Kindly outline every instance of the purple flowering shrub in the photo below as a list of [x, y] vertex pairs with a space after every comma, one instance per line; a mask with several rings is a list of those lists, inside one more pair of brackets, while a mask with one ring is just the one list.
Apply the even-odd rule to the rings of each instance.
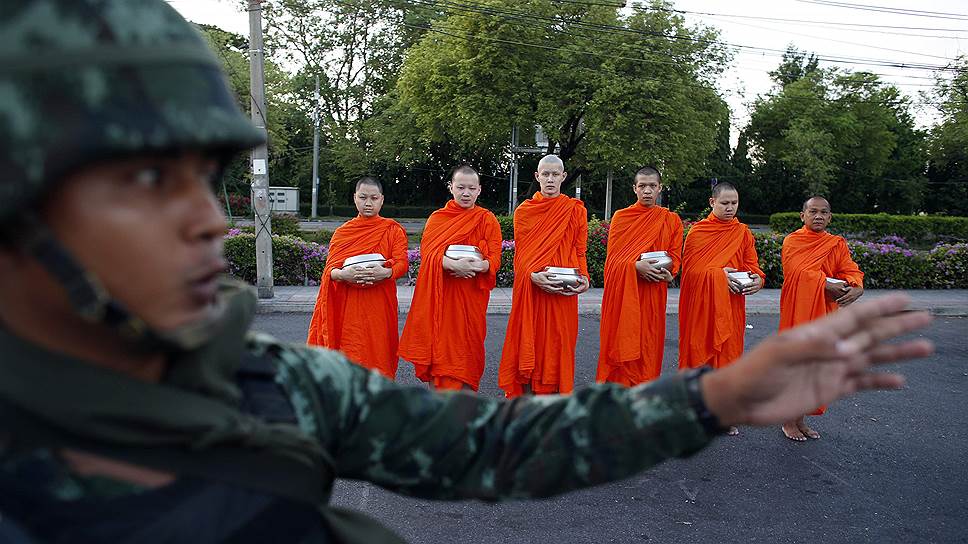
[[956, 243], [952, 244], [938, 244], [928, 253], [927, 258], [931, 265], [932, 270], [930, 287], [944, 289], [968, 289], [968, 243]]
[[930, 264], [923, 253], [889, 243], [850, 241], [848, 245], [855, 261], [865, 274], [864, 284], [865, 288], [880, 289], [913, 289], [926, 287], [931, 277], [931, 269]]
[[[312, 242], [307, 242], [295, 236], [281, 236], [273, 235], [273, 280], [276, 285], [318, 285], [328, 253], [328, 247]], [[242, 280], [254, 284], [257, 278], [255, 258], [255, 247], [256, 235], [232, 229], [224, 236], [225, 256], [229, 263], [229, 273]]]
[[781, 256], [782, 245], [784, 236], [773, 233], [764, 234], [760, 233], [754, 233], [755, 245], [757, 253], [759, 265], [766, 277], [766, 288], [778, 288], [782, 286], [783, 278]]
[[604, 283], [604, 270], [610, 223], [593, 217], [588, 224], [588, 240], [586, 258], [587, 256], [588, 271], [590, 276], [592, 287], [603, 287]]
[[[884, 236], [872, 241], [847, 241], [853, 256], [865, 275], [865, 287], [875, 289], [968, 288], [968, 243], [939, 243], [930, 252], [911, 249], [904, 238], [893, 236]], [[273, 236], [274, 280], [277, 285], [317, 285], [324, 268], [328, 252], [328, 246], [291, 236]], [[232, 228], [225, 237], [225, 251], [231, 274], [250, 283], [256, 282], [255, 255], [255, 234]], [[589, 223], [587, 258], [593, 287], [602, 287], [609, 230], [609, 222], [593, 218]], [[757, 234], [755, 236], [760, 266], [767, 275], [767, 287], [778, 288], [782, 285], [781, 251], [783, 236], [778, 234]], [[497, 287], [511, 287], [513, 283], [514, 240], [504, 240], [502, 244], [502, 262], [497, 274]], [[408, 249], [409, 284], [415, 284], [420, 265], [420, 249]]]

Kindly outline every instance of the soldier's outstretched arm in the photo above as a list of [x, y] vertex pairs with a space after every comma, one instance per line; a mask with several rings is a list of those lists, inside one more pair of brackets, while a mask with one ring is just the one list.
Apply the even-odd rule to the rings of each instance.
[[[668, 458], [689, 455], [706, 445], [713, 436], [704, 430], [681, 375], [667, 377], [647, 385], [629, 388], [611, 385], [592, 385], [569, 396], [527, 397], [509, 401], [463, 393], [436, 394], [422, 387], [400, 386], [352, 364], [332, 352], [305, 350], [289, 357], [279, 377], [293, 394], [303, 427], [314, 433], [332, 454], [340, 477], [366, 480], [398, 492], [434, 499], [473, 498], [489, 499], [539, 497], [624, 478]], [[928, 355], [933, 350], [930, 342], [922, 340], [886, 345], [887, 340], [925, 326], [931, 319], [924, 313], [900, 313], [908, 302], [905, 296], [890, 296], [835, 312], [828, 317], [769, 338], [728, 368], [702, 375], [698, 385], [709, 409], [722, 426], [746, 424], [777, 424], [862, 389], [895, 388], [904, 384], [899, 375], [872, 372], [872, 365]]]

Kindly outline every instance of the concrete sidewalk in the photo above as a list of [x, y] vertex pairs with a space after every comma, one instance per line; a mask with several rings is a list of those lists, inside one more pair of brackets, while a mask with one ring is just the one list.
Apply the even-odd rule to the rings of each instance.
[[[968, 316], [968, 290], [913, 290], [905, 292], [913, 299], [912, 308], [928, 310], [933, 314], [947, 316]], [[289, 286], [277, 286], [274, 290], [275, 297], [271, 299], [259, 300], [258, 313], [289, 313], [312, 312], [319, 287]], [[747, 298], [747, 315], [779, 315], [780, 289], [765, 289]], [[512, 288], [497, 288], [492, 291], [488, 308], [488, 314], [509, 314], [511, 305]], [[603, 289], [597, 288], [579, 296], [579, 314], [600, 314]], [[397, 286], [398, 310], [404, 314], [409, 311], [413, 290], [412, 286]], [[667, 314], [678, 314], [679, 289], [669, 289], [667, 308]], [[867, 290], [861, 300], [869, 300], [897, 291], [891, 290]]]

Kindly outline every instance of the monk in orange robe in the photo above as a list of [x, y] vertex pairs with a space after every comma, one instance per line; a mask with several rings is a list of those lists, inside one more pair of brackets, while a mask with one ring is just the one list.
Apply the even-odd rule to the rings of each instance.
[[[805, 201], [800, 216], [805, 226], [785, 237], [781, 254], [784, 278], [781, 293], [779, 330], [784, 330], [822, 317], [833, 311], [839, 306], [846, 306], [857, 300], [863, 293], [863, 274], [852, 258], [845, 239], [827, 232], [827, 228], [832, 218], [830, 203], [823, 197], [816, 196]], [[784, 435], [793, 441], [804, 441], [808, 438], [819, 439], [821, 435], [806, 424], [803, 416], [795, 420], [787, 422], [781, 428]], [[827, 278], [842, 280], [844, 284], [840, 285], [828, 282]], [[810, 415], [822, 415], [825, 411], [824, 405]]]
[[[469, 166], [461, 166], [453, 172], [449, 187], [454, 198], [430, 216], [423, 231], [421, 243], [421, 265], [408, 316], [400, 341], [399, 356], [414, 364], [416, 377], [438, 389], [469, 389], [477, 391], [485, 366], [486, 313], [491, 290], [495, 287], [497, 270], [501, 267], [501, 228], [493, 213], [475, 205], [482, 188], [478, 173]], [[450, 245], [475, 246], [484, 259], [467, 257], [454, 259], [444, 255]]]
[[[535, 174], [540, 190], [518, 207], [514, 214], [515, 251], [514, 264], [515, 277], [512, 295], [512, 306], [499, 369], [499, 385], [509, 399], [526, 393], [543, 394], [568, 393], [573, 390], [575, 355], [578, 327], [578, 307], [576, 295], [588, 291], [589, 283], [586, 259], [587, 237], [587, 213], [582, 201], [561, 194], [560, 187], [566, 176], [563, 163], [557, 156], [547, 155], [540, 160]], [[579, 270], [580, 279], [576, 286], [569, 286], [542, 270], [548, 266], [574, 268]]]
[[[354, 199], [359, 215], [336, 229], [331, 240], [326, 265], [320, 281], [320, 287], [306, 342], [343, 352], [349, 359], [367, 368], [374, 369], [391, 379], [395, 377], [398, 361], [398, 315], [395, 280], [408, 272], [407, 237], [401, 225], [395, 221], [379, 216], [384, 200], [382, 186], [377, 179], [366, 177], [357, 182]], [[374, 253], [380, 253], [387, 259], [382, 266], [343, 266], [348, 257]]]
[[[661, 373], [666, 327], [666, 306], [668, 285], [679, 271], [683, 236], [683, 225], [678, 215], [655, 204], [662, 189], [660, 172], [653, 167], [644, 167], [637, 172], [633, 189], [637, 198], [636, 203], [615, 213], [610, 223], [604, 275], [605, 283], [601, 310], [600, 349], [596, 381], [608, 381], [630, 386], [656, 379]], [[666, 251], [673, 262], [670, 269], [654, 267], [649, 261], [638, 259], [643, 252]]]
[[[759, 266], [753, 235], [747, 226], [736, 219], [740, 198], [735, 187], [722, 181], [714, 187], [709, 201], [712, 211], [709, 216], [691, 227], [684, 244], [679, 306], [679, 369], [695, 368], [705, 365], [720, 369], [738, 358], [743, 354], [746, 321], [745, 310], [745, 297], [763, 288], [765, 277]], [[749, 272], [752, 282], [745, 285], [728, 275], [732, 272]], [[730, 435], [739, 432], [731, 427]]]

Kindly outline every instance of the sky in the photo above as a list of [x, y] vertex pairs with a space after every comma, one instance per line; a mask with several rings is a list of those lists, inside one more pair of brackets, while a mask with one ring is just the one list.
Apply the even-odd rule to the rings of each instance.
[[[821, 66], [875, 72], [913, 98], [918, 99], [920, 92], [930, 90], [935, 72], [927, 68], [947, 65], [958, 55], [968, 54], [968, 0], [806, 0], [675, 0], [673, 8], [684, 11], [686, 22], [719, 28], [721, 41], [737, 46], [733, 61], [717, 84], [731, 108], [734, 133], [748, 122], [750, 104], [756, 96], [770, 91], [772, 84], [768, 72], [776, 67], [784, 50], [791, 44], [804, 51], [815, 53], [823, 59]], [[240, 34], [248, 34], [248, 17], [238, 0], [167, 0], [189, 20], [216, 26]], [[936, 117], [930, 105], [914, 110], [919, 125], [929, 126]]]

